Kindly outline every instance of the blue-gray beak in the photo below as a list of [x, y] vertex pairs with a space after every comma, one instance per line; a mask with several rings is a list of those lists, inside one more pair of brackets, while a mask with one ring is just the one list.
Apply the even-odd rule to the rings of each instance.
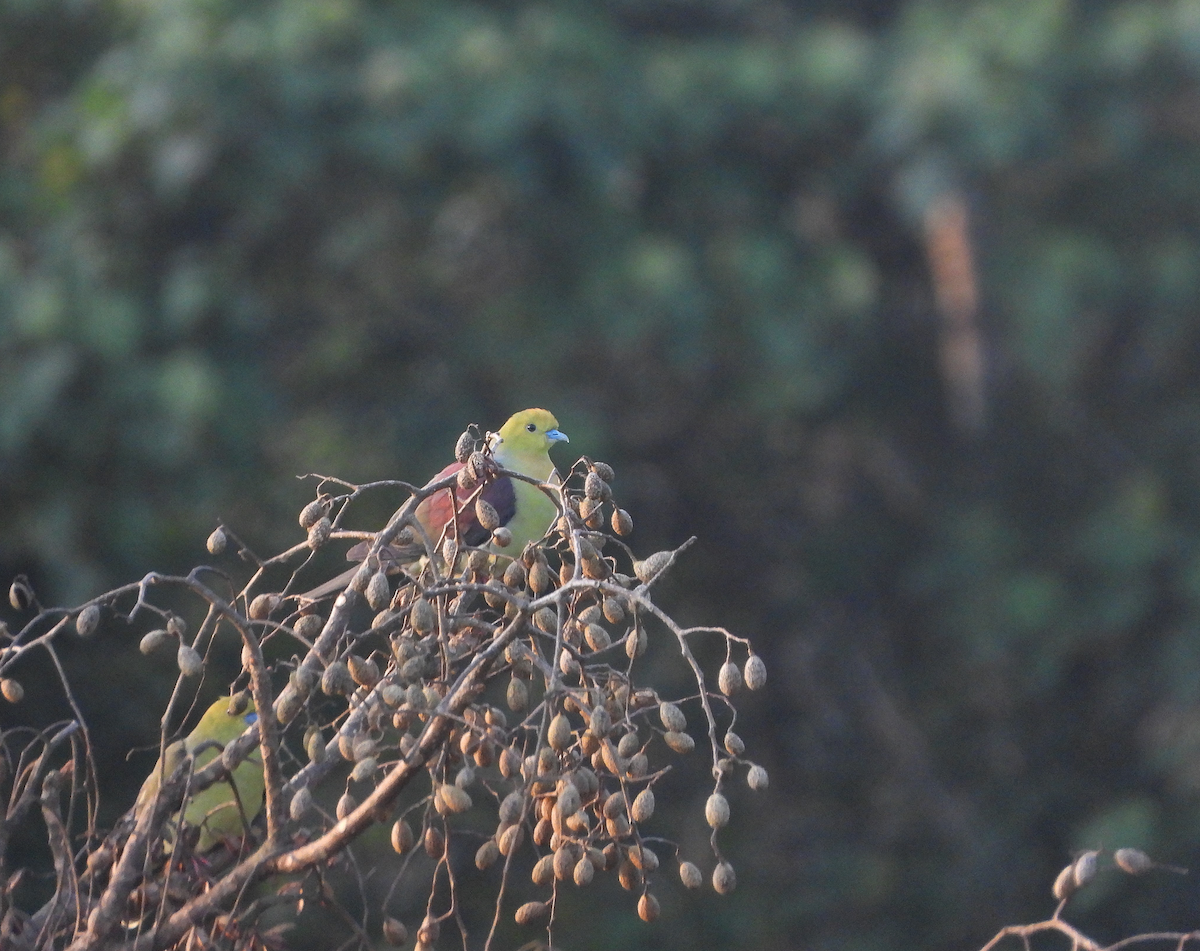
[[569, 443], [569, 439], [567, 435], [556, 429], [551, 429], [546, 431], [546, 437], [552, 441], [561, 441]]

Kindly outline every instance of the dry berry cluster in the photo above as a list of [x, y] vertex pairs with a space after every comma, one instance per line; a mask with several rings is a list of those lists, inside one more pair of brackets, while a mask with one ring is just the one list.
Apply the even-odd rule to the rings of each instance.
[[[495, 890], [495, 914], [484, 945], [493, 946], [502, 920], [550, 928], [560, 888], [582, 888], [608, 874], [636, 896], [637, 915], [652, 922], [660, 910], [653, 884], [668, 873], [695, 889], [709, 882], [722, 895], [735, 888], [735, 871], [720, 851], [716, 833], [730, 820], [729, 783], [765, 789], [767, 771], [745, 759], [732, 698], [763, 686], [767, 668], [745, 641], [720, 628], [681, 628], [653, 601], [652, 590], [683, 548], [638, 559], [627, 544], [633, 518], [613, 501], [611, 467], [584, 457], [560, 482], [540, 487], [555, 500], [560, 515], [545, 538], [519, 552], [480, 491], [492, 478], [524, 478], [499, 467], [473, 429], [457, 444], [460, 473], [420, 488], [396, 482], [357, 486], [324, 477], [299, 518], [306, 540], [272, 558], [258, 558], [224, 526], [209, 536], [208, 550], [222, 561], [177, 578], [153, 575], [71, 610], [39, 610], [0, 657], [0, 673], [8, 673], [27, 649], [46, 647], [68, 626], [88, 638], [114, 614], [144, 625], [143, 652], [175, 650], [179, 671], [176, 700], [189, 697], [218, 637], [240, 637], [245, 685], [259, 712], [259, 722], [209, 766], [166, 782], [152, 815], [130, 815], [105, 837], [89, 821], [86, 849], [61, 863], [64, 880], [54, 901], [31, 914], [12, 911], [17, 947], [173, 947], [201, 935], [213, 947], [266, 947], [281, 939], [258, 926], [264, 910], [328, 895], [322, 871], [373, 825], [387, 824], [403, 875], [426, 875], [428, 900], [419, 921], [390, 906], [370, 910], [360, 932], [363, 947], [378, 924], [389, 943], [404, 944], [412, 928], [418, 949], [468, 940], [460, 899], [464, 841]], [[186, 855], [186, 839], [167, 857], [162, 847], [163, 829], [183, 801], [233, 768], [258, 746], [267, 783], [265, 809], [247, 841], [197, 863]], [[699, 745], [710, 754], [712, 785], [703, 814], [711, 833], [712, 856], [684, 856], [653, 827], [659, 782], [675, 760]], [[476, 521], [491, 533], [486, 548], [470, 548], [452, 534], [430, 538], [414, 515], [421, 500], [452, 485], [464, 490]], [[662, 638], [688, 667], [695, 686], [685, 697], [665, 697], [638, 676], [649, 642]], [[346, 528], [364, 495], [398, 489], [409, 496], [381, 532]], [[331, 572], [325, 550], [341, 540], [357, 542], [350, 554], [361, 563], [335, 585], [310, 586]], [[179, 612], [158, 606], [158, 593], [183, 589], [206, 610], [193, 635]], [[247, 901], [247, 887], [279, 873], [305, 873], [267, 900]], [[724, 663], [706, 673], [692, 647], [697, 639], [714, 639], [724, 647]], [[250, 567], [250, 579], [237, 591], [228, 585], [237, 559]], [[19, 700], [20, 686], [10, 675], [2, 684], [5, 697]], [[42, 794], [43, 813], [62, 815], [53, 794]], [[90, 781], [57, 786], [82, 795]], [[68, 775], [47, 766], [38, 777]], [[30, 591], [21, 607], [37, 607]], [[433, 862], [410, 862], [423, 851]]]

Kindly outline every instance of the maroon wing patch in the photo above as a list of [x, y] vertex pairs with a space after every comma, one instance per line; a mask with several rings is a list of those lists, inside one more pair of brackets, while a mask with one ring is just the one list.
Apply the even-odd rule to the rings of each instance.
[[[450, 490], [442, 490], [424, 500], [418, 507], [416, 514], [432, 540], [436, 543], [454, 516]], [[459, 507], [458, 520], [460, 542], [470, 546], [478, 546], [487, 542], [491, 534], [479, 524], [474, 511], [474, 505], [467, 502], [475, 490], [468, 491], [455, 487]], [[488, 484], [482, 491], [482, 497], [494, 506], [499, 516], [501, 525], [507, 524], [514, 516], [516, 508], [516, 496], [514, 486], [509, 478], [500, 478]], [[464, 467], [456, 462], [446, 467], [430, 481], [437, 481], [454, 474]]]

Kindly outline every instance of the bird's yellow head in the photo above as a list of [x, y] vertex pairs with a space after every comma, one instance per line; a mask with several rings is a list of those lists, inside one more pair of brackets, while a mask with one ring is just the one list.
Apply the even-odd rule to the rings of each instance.
[[242, 734], [248, 726], [256, 722], [257, 716], [252, 700], [244, 705], [238, 703], [238, 698], [224, 697], [214, 702], [205, 712], [191, 736], [225, 745]]
[[519, 412], [510, 417], [497, 433], [493, 434], [491, 445], [498, 458], [522, 456], [546, 455], [554, 443], [560, 441], [569, 442], [568, 437], [558, 429], [558, 422], [551, 413], [543, 409], [534, 408]]

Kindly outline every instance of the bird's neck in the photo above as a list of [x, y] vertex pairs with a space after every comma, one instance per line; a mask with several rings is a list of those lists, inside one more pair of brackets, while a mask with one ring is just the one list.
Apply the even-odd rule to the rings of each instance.
[[494, 456], [497, 462], [503, 467], [543, 481], [548, 480], [554, 469], [553, 462], [545, 452], [522, 453], [505, 450], [503, 443], [496, 451]]

